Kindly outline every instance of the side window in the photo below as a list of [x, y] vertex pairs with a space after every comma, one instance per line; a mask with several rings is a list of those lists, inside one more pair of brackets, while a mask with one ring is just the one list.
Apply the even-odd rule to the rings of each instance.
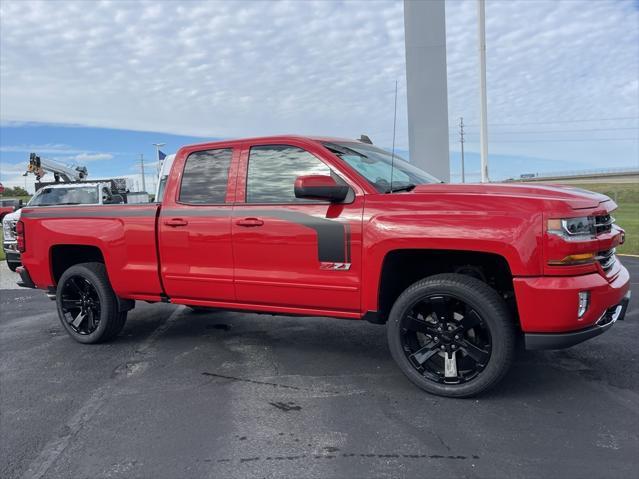
[[226, 196], [229, 168], [232, 158], [232, 149], [218, 149], [195, 152], [189, 155], [185, 163], [179, 196], [179, 202], [204, 205], [209, 204], [224, 204]]
[[317, 202], [317, 200], [300, 199], [295, 197], [294, 184], [297, 177], [303, 175], [331, 175], [331, 169], [320, 160], [308, 152], [300, 148], [286, 145], [264, 145], [250, 148], [248, 164], [246, 203], [296, 203]]

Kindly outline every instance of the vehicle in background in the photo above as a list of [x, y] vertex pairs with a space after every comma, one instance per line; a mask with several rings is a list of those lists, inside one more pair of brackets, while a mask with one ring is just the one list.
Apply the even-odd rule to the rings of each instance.
[[162, 198], [165, 188], [167, 182], [168, 176], [170, 172], [176, 155], [172, 154], [167, 156], [166, 156], [162, 162], [159, 175], [158, 180], [155, 196], [155, 202], [162, 202]]
[[125, 194], [127, 204], [132, 204], [149, 203], [150, 199], [149, 194], [145, 192], [129, 192]]
[[71, 337], [80, 343], [98, 343], [118, 336], [136, 300], [275, 314], [362, 319], [386, 325], [389, 350], [402, 372], [421, 389], [444, 396], [468, 398], [497, 384], [511, 367], [518, 340], [529, 349], [557, 349], [573, 345], [605, 332], [624, 317], [629, 299], [629, 274], [615, 254], [615, 247], [624, 242], [625, 234], [611, 215], [617, 206], [608, 196], [575, 188], [524, 184], [445, 184], [411, 164], [369, 143], [345, 139], [282, 136], [213, 142], [179, 149], [156, 204], [25, 208], [15, 230], [24, 265], [19, 270], [22, 286], [42, 288], [56, 299], [59, 321]]
[[[111, 193], [111, 181], [104, 182], [58, 183], [40, 187], [26, 205], [30, 207], [44, 207], [66, 205], [94, 205], [123, 203], [121, 195]], [[21, 259], [16, 240], [16, 224], [20, 219], [22, 210], [18, 209], [4, 216], [2, 221], [3, 235], [3, 248], [7, 264], [10, 270], [15, 271], [17, 267], [21, 265]]]
[[88, 169], [84, 166], [69, 166], [53, 160], [46, 159], [42, 159], [34, 153], [30, 153], [30, 157], [26, 172], [22, 175], [34, 174], [38, 182], [48, 173], [53, 173], [54, 179], [56, 183], [63, 182], [68, 182], [85, 180], [88, 176]]
[[8, 214], [12, 213], [20, 209], [23, 205], [23, 199], [5, 198], [7, 199], [0, 199], [0, 222]]

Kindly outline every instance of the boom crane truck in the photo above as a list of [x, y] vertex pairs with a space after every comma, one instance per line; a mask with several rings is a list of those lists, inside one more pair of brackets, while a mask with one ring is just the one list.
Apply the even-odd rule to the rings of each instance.
[[56, 184], [61, 180], [65, 182], [80, 181], [86, 179], [88, 175], [88, 169], [84, 166], [70, 167], [54, 161], [52, 160], [44, 160], [34, 153], [31, 153], [27, 170], [23, 176], [27, 176], [30, 172], [35, 175], [38, 182], [49, 172], [53, 173]]

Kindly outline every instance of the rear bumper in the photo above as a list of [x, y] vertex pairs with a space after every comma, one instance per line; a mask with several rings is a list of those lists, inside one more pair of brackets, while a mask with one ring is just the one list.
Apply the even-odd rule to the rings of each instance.
[[32, 280], [26, 268], [22, 266], [16, 269], [16, 271], [20, 276], [20, 281], [17, 282], [17, 285], [22, 287], [29, 288], [36, 288], [36, 286]]
[[6, 242], [3, 244], [3, 248], [7, 262], [12, 263], [21, 263], [21, 257], [20, 252], [17, 251], [17, 246], [15, 242]]
[[565, 333], [528, 333], [524, 335], [526, 350], [558, 349], [567, 348], [597, 336], [607, 331], [618, 320], [624, 320], [630, 298], [630, 291], [628, 291], [620, 303], [607, 309], [597, 322], [593, 326], [577, 331]]

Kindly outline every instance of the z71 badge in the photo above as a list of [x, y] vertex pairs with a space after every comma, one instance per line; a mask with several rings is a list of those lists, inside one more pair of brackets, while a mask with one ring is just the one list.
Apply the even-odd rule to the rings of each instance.
[[320, 265], [320, 269], [322, 270], [326, 270], [345, 271], [350, 270], [351, 266], [351, 263], [341, 263], [325, 262], [321, 262]]

